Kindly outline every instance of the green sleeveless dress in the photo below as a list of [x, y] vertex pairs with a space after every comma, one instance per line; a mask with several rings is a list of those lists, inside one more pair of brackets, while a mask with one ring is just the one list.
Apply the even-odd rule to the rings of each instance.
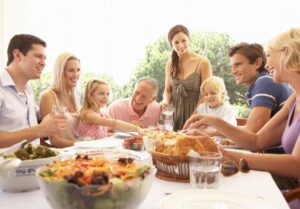
[[[178, 76], [176, 77], [171, 77], [171, 83], [172, 89], [171, 100], [173, 104], [174, 108], [173, 118], [174, 124], [173, 130], [178, 130], [182, 129], [186, 121], [191, 115], [195, 109], [198, 103], [200, 95], [200, 89], [201, 81], [199, 73], [196, 71], [183, 80], [180, 80]], [[198, 65], [197, 68], [198, 70]]]

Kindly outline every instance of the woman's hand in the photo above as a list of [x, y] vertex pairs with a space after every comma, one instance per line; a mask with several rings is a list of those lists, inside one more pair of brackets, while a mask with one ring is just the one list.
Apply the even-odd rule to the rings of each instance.
[[196, 129], [185, 129], [181, 131], [183, 132], [181, 133], [185, 133], [186, 135], [199, 136], [208, 136], [209, 138], [209, 135], [203, 131]]
[[217, 118], [216, 116], [210, 115], [201, 114], [203, 115], [194, 114], [196, 115], [192, 115], [186, 122], [183, 128], [184, 129], [196, 129], [203, 130], [207, 128], [207, 127], [212, 125], [213, 123]]

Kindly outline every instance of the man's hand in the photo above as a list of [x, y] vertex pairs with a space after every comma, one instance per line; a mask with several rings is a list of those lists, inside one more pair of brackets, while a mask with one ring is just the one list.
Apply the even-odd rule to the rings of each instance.
[[40, 130], [41, 132], [41, 136], [39, 137], [49, 137], [58, 132], [66, 129], [67, 123], [66, 117], [62, 115], [54, 115], [53, 113], [46, 116], [39, 125]]

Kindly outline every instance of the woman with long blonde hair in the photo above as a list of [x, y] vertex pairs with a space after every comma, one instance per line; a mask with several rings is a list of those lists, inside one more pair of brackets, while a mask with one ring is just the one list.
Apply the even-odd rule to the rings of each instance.
[[76, 93], [76, 88], [77, 82], [79, 78], [81, 69], [80, 60], [73, 54], [68, 52], [64, 52], [58, 56], [55, 62], [53, 74], [53, 80], [51, 88], [42, 93], [40, 103], [40, 113], [42, 118], [49, 114], [53, 111], [59, 112], [63, 111], [67, 118], [68, 124], [66, 131], [58, 133], [54, 135], [50, 139], [51, 144], [56, 147], [64, 147], [73, 145], [74, 142], [78, 136], [76, 129], [78, 123], [78, 119], [77, 114], [79, 107], [79, 97]]

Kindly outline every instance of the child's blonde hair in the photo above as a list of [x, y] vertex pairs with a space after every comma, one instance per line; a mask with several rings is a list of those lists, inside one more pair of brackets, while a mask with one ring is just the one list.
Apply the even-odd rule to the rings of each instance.
[[225, 84], [222, 78], [216, 76], [212, 76], [208, 78], [202, 83], [202, 84], [200, 88], [201, 94], [202, 95], [204, 95], [204, 90], [206, 87], [210, 87], [220, 92], [222, 92], [222, 102], [226, 102], [229, 99], [227, 95], [227, 92]]
[[97, 110], [100, 108], [99, 106], [92, 96], [96, 89], [101, 85], [105, 85], [109, 86], [109, 84], [104, 80], [94, 79], [92, 80], [91, 80], [87, 83], [85, 91], [83, 103], [82, 107], [80, 111], [80, 118], [82, 118], [87, 111], [90, 110]]

